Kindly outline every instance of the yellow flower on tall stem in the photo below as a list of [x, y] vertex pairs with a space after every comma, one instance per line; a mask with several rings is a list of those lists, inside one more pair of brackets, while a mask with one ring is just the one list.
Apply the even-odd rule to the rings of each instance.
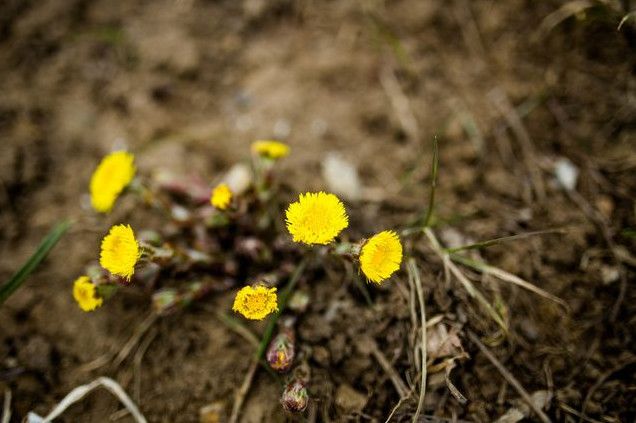
[[134, 273], [135, 266], [140, 256], [141, 252], [133, 231], [129, 225], [118, 225], [111, 227], [109, 232], [102, 241], [101, 246], [100, 265], [114, 275], [119, 276], [129, 281]]
[[276, 288], [270, 288], [260, 285], [254, 286], [244, 286], [236, 295], [232, 309], [247, 318], [253, 320], [262, 320], [268, 315], [273, 312], [278, 311]]
[[258, 140], [253, 142], [251, 148], [253, 153], [270, 159], [277, 159], [285, 157], [289, 154], [290, 148], [285, 144], [281, 142], [273, 140]]
[[106, 213], [110, 211], [121, 192], [130, 184], [135, 174], [134, 155], [125, 151], [118, 151], [107, 155], [102, 160], [92, 175], [90, 182], [90, 187], [91, 203], [94, 209], [99, 212]]
[[369, 239], [362, 247], [359, 259], [362, 271], [369, 280], [378, 284], [389, 277], [400, 268], [403, 253], [402, 249], [402, 245], [398, 236], [394, 231], [382, 231]]
[[309, 245], [316, 244], [320, 244], [324, 245], [332, 242], [339, 233], [348, 226], [348, 218], [343, 203], [333, 194], [322, 192], [312, 193], [300, 194], [298, 201], [290, 204], [286, 211], [286, 218], [287, 228], [291, 234], [294, 241], [304, 243]]
[[214, 188], [212, 192], [210, 201], [212, 205], [216, 208], [220, 210], [226, 210], [229, 206], [231, 202], [233, 196], [232, 192], [227, 184], [221, 183]]
[[82, 310], [86, 312], [92, 311], [101, 306], [103, 302], [103, 300], [97, 293], [96, 287], [87, 276], [81, 276], [75, 280], [73, 288], [73, 296]]

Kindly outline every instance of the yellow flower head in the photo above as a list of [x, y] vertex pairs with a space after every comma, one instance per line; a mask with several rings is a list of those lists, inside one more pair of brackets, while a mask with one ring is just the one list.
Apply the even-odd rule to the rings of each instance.
[[270, 140], [258, 140], [253, 142], [251, 148], [253, 153], [262, 156], [272, 159], [277, 159], [282, 158], [288, 155], [290, 150], [289, 146], [285, 144], [278, 141]]
[[378, 284], [390, 277], [393, 273], [399, 269], [402, 259], [402, 245], [399, 238], [395, 232], [391, 231], [383, 231], [370, 238], [362, 247], [360, 257], [360, 265], [363, 272], [369, 280]]
[[110, 211], [121, 192], [129, 185], [135, 175], [134, 156], [130, 153], [123, 151], [116, 151], [104, 157], [92, 175], [90, 182], [91, 203], [94, 209], [99, 212], [105, 213]]
[[210, 202], [216, 208], [222, 210], [226, 210], [229, 206], [231, 202], [233, 196], [232, 192], [227, 184], [223, 183], [218, 185], [213, 189]]
[[82, 276], [75, 280], [73, 288], [73, 296], [82, 310], [86, 312], [92, 311], [101, 306], [104, 300], [96, 294], [96, 287], [87, 276]]
[[278, 311], [276, 288], [270, 288], [260, 285], [254, 286], [244, 286], [236, 295], [232, 309], [249, 319], [254, 320], [262, 320], [268, 315], [273, 312]]
[[133, 231], [129, 225], [117, 225], [112, 227], [107, 235], [103, 239], [101, 246], [100, 264], [111, 273], [122, 277], [129, 281], [134, 272], [134, 268], [140, 255], [140, 250]]
[[348, 226], [348, 218], [343, 203], [334, 194], [320, 192], [312, 193], [300, 194], [299, 200], [289, 205], [286, 212], [286, 219], [287, 227], [295, 242], [301, 242], [309, 245], [316, 244], [327, 244], [333, 241], [342, 230]]

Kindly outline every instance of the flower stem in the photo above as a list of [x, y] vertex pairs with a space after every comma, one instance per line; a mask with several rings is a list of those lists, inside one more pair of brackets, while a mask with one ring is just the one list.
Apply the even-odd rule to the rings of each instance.
[[256, 360], [261, 360], [273, 335], [273, 332], [280, 317], [284, 311], [295, 286], [299, 280], [307, 264], [307, 259], [305, 258], [300, 263], [279, 296], [279, 305], [278, 310], [269, 320], [262, 336], [256, 355]]
[[425, 228], [429, 227], [435, 202], [435, 194], [436, 190], [437, 180], [439, 161], [439, 157], [437, 136], [435, 136], [433, 140], [433, 156], [432, 160], [431, 181], [431, 188], [428, 207], [423, 226]]

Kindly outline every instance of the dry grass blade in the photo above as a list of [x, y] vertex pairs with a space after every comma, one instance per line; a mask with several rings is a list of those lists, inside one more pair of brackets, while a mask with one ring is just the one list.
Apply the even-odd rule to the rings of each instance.
[[2, 423], [9, 423], [11, 418], [11, 399], [12, 395], [10, 390], [6, 390], [4, 396], [2, 419], [0, 421]]
[[124, 406], [130, 413], [134, 420], [138, 423], [146, 423], [147, 421], [138, 408], [118, 383], [107, 377], [99, 377], [91, 383], [77, 387], [70, 392], [62, 401], [57, 404], [54, 408], [47, 416], [43, 418], [32, 412], [27, 415], [27, 423], [47, 423], [51, 422], [58, 417], [70, 406], [79, 401], [90, 392], [99, 387], [103, 387], [113, 394]]
[[379, 348], [377, 344], [373, 338], [364, 335], [358, 342], [359, 349], [370, 352], [386, 373], [392, 382], [399, 396], [401, 401], [410, 395], [409, 390], [399, 374]]
[[443, 250], [434, 234], [429, 228], [425, 228], [424, 232], [437, 255], [443, 260], [444, 264], [453, 275], [465, 288], [471, 297], [475, 298], [486, 310], [496, 323], [500, 326], [503, 331], [507, 333], [508, 329], [506, 324], [500, 315], [486, 299], [480, 291], [478, 291], [474, 285], [450, 259], [449, 255]]
[[136, 328], [135, 332], [122, 348], [113, 361], [113, 366], [117, 367], [126, 359], [143, 336], [159, 317], [156, 313], [151, 313], [143, 322]]
[[583, 421], [586, 416], [585, 412], [588, 404], [593, 395], [605, 382], [605, 381], [615, 373], [627, 366], [636, 363], [636, 357], [632, 357], [617, 365], [602, 375], [589, 390], [584, 400], [582, 405], [581, 410], [579, 417], [579, 423]]
[[426, 322], [425, 307], [423, 291], [421, 280], [415, 260], [412, 257], [408, 262], [408, 268], [409, 276], [414, 282], [419, 300], [421, 333], [421, 344], [420, 348], [421, 352], [421, 367], [420, 371], [421, 375], [420, 388], [420, 393], [418, 401], [418, 405], [412, 421], [417, 422], [422, 410], [424, 402], [426, 390], [427, 370], [427, 335]]
[[473, 260], [458, 254], [450, 254], [451, 259], [465, 265], [477, 270], [485, 274], [491, 275], [503, 281], [511, 283], [521, 287], [556, 303], [563, 307], [569, 312], [569, 307], [565, 301], [554, 295], [534, 285], [515, 275], [498, 268], [479, 261]]
[[631, 12], [627, 14], [621, 19], [621, 20], [617, 28], [617, 31], [621, 31], [622, 28], [625, 23], [631, 18], [636, 18], [636, 12]]
[[586, 9], [593, 7], [596, 3], [590, 0], [575, 0], [567, 3], [545, 17], [539, 26], [534, 36], [535, 40], [542, 38], [550, 32], [557, 26], [566, 19], [579, 13]]
[[257, 368], [259, 364], [259, 359], [253, 358], [249, 368], [246, 374], [243, 382], [241, 386], [236, 395], [236, 398], [234, 402], [232, 412], [228, 423], [236, 423], [238, 420], [240, 412], [246, 396], [252, 384], [253, 379]]
[[471, 340], [495, 367], [512, 387], [517, 391], [522, 398], [536, 414], [543, 423], [550, 423], [551, 421], [547, 415], [540, 409], [535, 404], [530, 395], [520, 383], [504, 366], [480, 340], [473, 332], [467, 330], [467, 335]]
[[402, 89], [396, 76], [392, 68], [388, 66], [381, 72], [380, 81], [382, 86], [387, 94], [402, 128], [412, 142], [416, 142], [419, 138], [419, 126], [414, 114], [408, 98]]
[[494, 88], [488, 95], [491, 102], [503, 117], [515, 135], [519, 143], [523, 156], [523, 162], [529, 175], [531, 183], [537, 199], [542, 203], [546, 197], [546, 191], [540, 170], [537, 165], [538, 161], [536, 157], [533, 142], [519, 114], [515, 109], [505, 92], [499, 88]]

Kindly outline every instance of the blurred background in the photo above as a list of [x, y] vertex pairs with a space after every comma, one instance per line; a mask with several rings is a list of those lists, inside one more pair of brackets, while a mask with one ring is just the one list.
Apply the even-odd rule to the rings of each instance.
[[[531, 390], [547, 387], [555, 397], [550, 414], [558, 421], [577, 421], [581, 409], [603, 422], [629, 421], [634, 415], [634, 296], [627, 281], [633, 282], [636, 177], [636, 33], [629, 1], [430, 0], [362, 1], [270, 0], [215, 1], [195, 0], [117, 1], [96, 0], [2, 0], [0, 12], [0, 280], [6, 280], [32, 252], [49, 228], [65, 216], [80, 220], [28, 284], [0, 309], [0, 387], [13, 390], [14, 420], [33, 409], [43, 414], [72, 388], [101, 373], [81, 367], [123, 343], [144, 317], [145, 300], [135, 298], [88, 316], [76, 309], [69, 291], [72, 281], [97, 251], [98, 241], [109, 224], [134, 219], [135, 203], [127, 200], [104, 220], [91, 214], [86, 197], [89, 177], [102, 156], [113, 149], [128, 148], [136, 154], [140, 174], [163, 169], [182, 175], [197, 174], [212, 182], [247, 155], [253, 139], [279, 139], [291, 145], [292, 155], [281, 164], [288, 183], [296, 190], [332, 189], [324, 175], [326, 157], [335, 157], [359, 173], [359, 185], [348, 199], [369, 230], [404, 225], [426, 206], [433, 137], [440, 139], [440, 169], [437, 214], [440, 222], [457, 227], [471, 240], [487, 239], [530, 230], [569, 226], [567, 234], [493, 249], [486, 255], [491, 263], [528, 278], [567, 301], [573, 313], [547, 312], [539, 299], [506, 294], [513, 327], [521, 334], [499, 350], [508, 367]], [[113, 370], [118, 380], [136, 394], [136, 399], [150, 421], [197, 421], [205, 404], [230, 402], [248, 364], [236, 363], [248, 348], [201, 311], [161, 324], [138, 377], [131, 366]], [[305, 333], [308, 344], [329, 342], [328, 359], [316, 358], [318, 419], [384, 421], [398, 399], [385, 377], [364, 379], [370, 365], [351, 345], [351, 337]], [[487, 361], [477, 359], [454, 371], [455, 381], [470, 401], [462, 405], [449, 396], [444, 384], [432, 388], [426, 413], [477, 421], [493, 421], [506, 412], [513, 396]], [[246, 404], [245, 421], [284, 421], [276, 389], [262, 375]], [[118, 417], [115, 399], [96, 394], [72, 409], [67, 421], [109, 421]], [[400, 339], [399, 317], [381, 319], [361, 314], [358, 320], [373, 319], [378, 331]], [[387, 347], [398, 370], [409, 358]], [[357, 394], [337, 402], [344, 383]], [[214, 300], [227, 309], [229, 297]], [[445, 312], [459, 313], [449, 302]]]

